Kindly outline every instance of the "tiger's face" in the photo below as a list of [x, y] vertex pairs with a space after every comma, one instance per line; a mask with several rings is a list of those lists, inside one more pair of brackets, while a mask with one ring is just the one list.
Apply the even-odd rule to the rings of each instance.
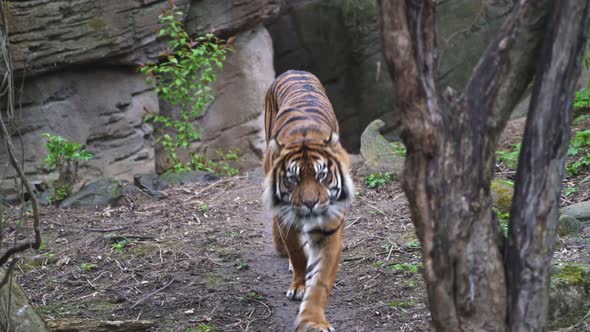
[[273, 209], [289, 224], [296, 224], [317, 223], [319, 219], [334, 219], [343, 215], [352, 202], [352, 181], [347, 169], [349, 163], [343, 160], [329, 144], [314, 144], [307, 142], [280, 148], [272, 170], [267, 176], [265, 188], [265, 201]]

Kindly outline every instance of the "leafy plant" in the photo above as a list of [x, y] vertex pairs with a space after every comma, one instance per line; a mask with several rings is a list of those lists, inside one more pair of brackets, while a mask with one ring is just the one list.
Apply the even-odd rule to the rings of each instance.
[[[182, 22], [183, 14], [171, 1], [171, 8], [166, 10], [159, 16], [160, 30], [158, 36], [167, 39], [167, 48], [161, 56], [162, 61], [155, 63], [147, 63], [140, 66], [139, 71], [147, 76], [149, 82], [155, 82], [156, 93], [164, 100], [180, 108], [180, 113], [177, 119], [151, 112], [146, 115], [145, 120], [160, 124], [165, 128], [171, 129], [172, 135], [166, 134], [158, 138], [171, 161], [171, 171], [178, 172], [188, 171], [192, 169], [198, 170], [210, 168], [206, 165], [200, 165], [198, 162], [202, 157], [183, 163], [178, 156], [179, 149], [188, 149], [192, 142], [199, 140], [200, 136], [200, 129], [193, 124], [203, 113], [214, 98], [210, 85], [216, 80], [216, 70], [221, 69], [229, 48], [218, 38], [212, 33], [192, 39], [185, 30]], [[222, 170], [228, 173], [233, 172], [229, 168]]]
[[391, 266], [392, 269], [397, 272], [403, 272], [407, 274], [414, 274], [418, 272], [418, 266], [417, 264], [409, 263], [398, 263], [400, 264], [395, 264]]
[[127, 239], [122, 239], [115, 243], [113, 243], [111, 244], [112, 248], [118, 253], [121, 252], [122, 249], [126, 247], [129, 242]]
[[246, 270], [249, 269], [249, 266], [247, 262], [245, 262], [238, 258], [236, 261], [235, 266], [238, 271]]
[[72, 142], [59, 135], [54, 135], [47, 133], [41, 135], [47, 139], [46, 146], [49, 153], [45, 160], [45, 164], [50, 168], [58, 168], [71, 161], [85, 161], [90, 160], [93, 156], [87, 150], [83, 148], [82, 144]]
[[394, 142], [391, 144], [393, 148], [393, 154], [400, 157], [405, 157], [406, 153], [406, 149], [403, 143], [401, 142]]
[[83, 271], [90, 271], [98, 266], [96, 264], [88, 263], [82, 263], [81, 266], [80, 266]]
[[421, 247], [421, 245], [418, 239], [414, 239], [405, 244], [405, 248], [408, 249], [417, 249]]
[[564, 190], [564, 194], [566, 197], [571, 195], [577, 192], [577, 188], [573, 187], [566, 187]]
[[214, 326], [202, 323], [193, 328], [186, 329], [186, 332], [214, 332], [219, 330]]
[[510, 216], [510, 212], [501, 212], [497, 209], [496, 208], [492, 208], [492, 210], [498, 218], [499, 225], [504, 237], [508, 237], [508, 232]]
[[206, 213], [206, 211], [207, 213], [209, 208], [208, 205], [206, 203], [199, 203], [199, 208], [200, 212]]
[[579, 90], [575, 93], [573, 105], [575, 111], [576, 110], [590, 108], [590, 89], [586, 88]]
[[368, 188], [373, 189], [383, 186], [384, 186], [390, 183], [395, 180], [395, 176], [392, 174], [388, 172], [382, 174], [381, 173], [377, 173], [371, 174], [365, 179], [365, 184], [366, 184]]
[[580, 152], [584, 149], [590, 147], [590, 129], [578, 131], [575, 135], [570, 141], [570, 145], [567, 154], [570, 156], [579, 156], [577, 160], [567, 165], [566, 166], [566, 171], [571, 175], [575, 175], [579, 174], [582, 169], [590, 166], [590, 151], [585, 153], [580, 156]]
[[45, 160], [46, 166], [51, 169], [57, 168], [59, 175], [57, 180], [52, 184], [54, 193], [50, 201], [61, 201], [66, 198], [71, 194], [72, 188], [77, 178], [78, 166], [78, 162], [90, 160], [93, 156], [90, 152], [83, 148], [82, 144], [70, 141], [61, 136], [45, 133], [41, 135], [47, 139], [46, 146], [49, 153]]
[[401, 301], [393, 300], [388, 303], [388, 306], [392, 308], [410, 309], [416, 306], [416, 303], [413, 301]]
[[516, 169], [518, 164], [518, 160], [521, 148], [521, 143], [516, 143], [518, 144], [514, 144], [510, 150], [500, 150], [496, 151], [497, 160], [500, 162], [504, 163], [508, 168], [512, 169]]

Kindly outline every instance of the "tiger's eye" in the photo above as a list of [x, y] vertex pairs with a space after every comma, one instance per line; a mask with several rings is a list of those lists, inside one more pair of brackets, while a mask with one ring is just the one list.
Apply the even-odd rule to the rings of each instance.
[[290, 176], [289, 174], [287, 178], [289, 182], [293, 184], [297, 184], [298, 182], [298, 177], [296, 175], [292, 174]]

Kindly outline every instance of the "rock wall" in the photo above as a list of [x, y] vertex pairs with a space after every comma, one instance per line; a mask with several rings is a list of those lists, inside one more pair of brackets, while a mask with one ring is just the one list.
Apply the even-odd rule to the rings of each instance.
[[[24, 78], [22, 106], [17, 123], [25, 153], [25, 167], [33, 182], [54, 178], [56, 174], [45, 174], [43, 163], [47, 153], [41, 133], [57, 134], [83, 144], [95, 156], [91, 161], [83, 163], [81, 174], [84, 180], [99, 176], [117, 176], [130, 179], [137, 173], [153, 171], [155, 158], [151, 126], [143, 123], [144, 108], [158, 113], [159, 103], [153, 89], [136, 70], [138, 63], [154, 59], [164, 48], [163, 42], [157, 39], [158, 15], [169, 5], [167, 0], [94, 0], [66, 1], [66, 0], [8, 1], [8, 28], [16, 75], [19, 82]], [[243, 159], [250, 165], [259, 164], [259, 154], [254, 147], [260, 143], [258, 135], [262, 127], [258, 120], [263, 110], [264, 91], [274, 77], [272, 62], [272, 44], [267, 32], [260, 26], [262, 21], [279, 10], [275, 0], [228, 1], [208, 0], [175, 0], [176, 5], [186, 14], [185, 25], [189, 32], [197, 36], [214, 28], [223, 39], [237, 34], [235, 53], [231, 55], [215, 87], [219, 97], [201, 121], [205, 128], [204, 141], [196, 148], [241, 147], [244, 152]], [[13, 172], [6, 162], [7, 158], [3, 143], [0, 147], [0, 191], [9, 197], [14, 190]]]
[[[274, 62], [277, 75], [289, 69], [308, 70], [317, 75], [324, 84], [341, 124], [341, 139], [348, 149], [357, 152], [360, 145], [360, 136], [365, 127], [374, 119], [381, 118], [386, 124], [382, 131], [393, 135], [396, 127], [396, 115], [394, 110], [393, 87], [382, 53], [378, 12], [376, 0], [282, 0], [280, 15], [266, 23], [274, 42], [275, 57]], [[482, 2], [469, 0], [450, 0], [442, 2], [437, 8], [437, 26], [442, 55], [439, 70], [441, 74], [440, 84], [459, 89], [463, 86], [491, 38], [512, 6], [512, 0], [487, 0]]]
[[[133, 68], [128, 67], [96, 66], [78, 70], [67, 70], [56, 73], [50, 73], [27, 79], [22, 96], [22, 106], [17, 123], [22, 137], [22, 146], [20, 139], [12, 139], [19, 152], [23, 146], [26, 173], [33, 176], [35, 181], [54, 178], [57, 174], [46, 174], [43, 161], [47, 154], [42, 133], [59, 134], [71, 140], [84, 143], [87, 149], [94, 155], [93, 159], [81, 165], [80, 173], [82, 180], [88, 180], [100, 175], [121, 177], [131, 179], [134, 172], [145, 172], [153, 169], [153, 149], [150, 137], [152, 131], [150, 126], [142, 123], [144, 109], [157, 109], [158, 103], [157, 98], [151, 86], [146, 85], [144, 77]], [[3, 177], [9, 180], [0, 182], [0, 191], [10, 195], [14, 184], [10, 180], [14, 175], [13, 168], [3, 167]], [[0, 151], [0, 160], [8, 160], [3, 147]]]

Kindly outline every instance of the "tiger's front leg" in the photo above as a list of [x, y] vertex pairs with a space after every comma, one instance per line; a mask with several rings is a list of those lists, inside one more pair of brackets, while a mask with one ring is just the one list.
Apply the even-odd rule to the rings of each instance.
[[320, 232], [307, 234], [307, 240], [310, 245], [310, 255], [308, 262], [306, 271], [305, 292], [296, 322], [297, 326], [296, 330], [300, 332], [323, 332], [334, 331], [333, 327], [328, 322], [325, 315], [325, 310], [335, 281], [341, 255], [342, 252], [343, 220], [340, 226], [334, 233], [330, 234]]

